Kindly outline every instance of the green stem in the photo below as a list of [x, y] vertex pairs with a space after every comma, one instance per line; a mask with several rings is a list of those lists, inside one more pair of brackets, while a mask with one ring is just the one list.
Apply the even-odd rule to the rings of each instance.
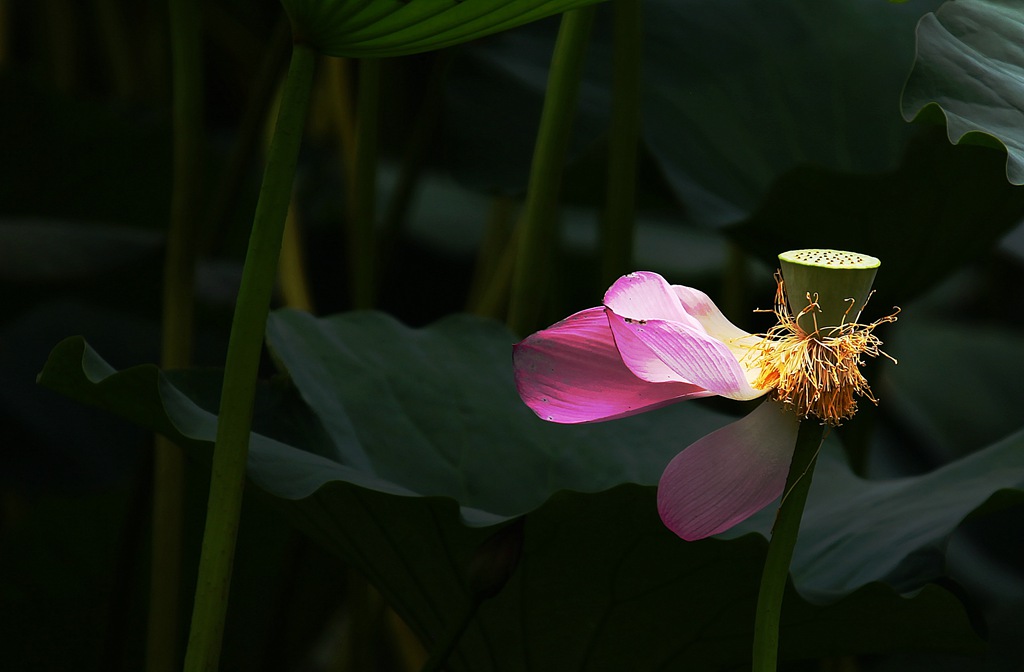
[[279, 268], [280, 291], [285, 306], [311, 313], [315, 312], [311, 290], [308, 277], [301, 223], [299, 218], [297, 204], [293, 201], [289, 208], [283, 237]]
[[378, 129], [380, 100], [380, 59], [362, 59], [360, 62], [357, 97], [355, 157], [351, 186], [351, 206], [349, 228], [349, 260], [352, 273], [352, 301], [354, 309], [371, 309], [375, 300], [375, 258], [376, 250], [375, 213]]
[[210, 492], [185, 669], [191, 672], [214, 672], [218, 668], [242, 498], [258, 367], [277, 267], [286, 215], [308, 108], [315, 61], [313, 50], [296, 43], [285, 82], [273, 139], [270, 146], [259, 199], [257, 204], [228, 346], [215, 448], [213, 455]]
[[526, 333], [534, 327], [539, 315], [539, 303], [546, 290], [551, 252], [557, 243], [557, 210], [563, 168], [568, 150], [582, 72], [595, 8], [589, 6], [567, 12], [563, 15], [552, 58], [546, 94], [532, 162], [523, 217], [520, 223], [521, 234], [510, 298], [509, 325], [518, 333]]
[[636, 172], [640, 126], [642, 19], [640, 0], [613, 0], [613, 48], [611, 120], [609, 138], [606, 204], [602, 228], [601, 251], [601, 288], [607, 287], [623, 274], [630, 271], [633, 261], [635, 215]]
[[816, 458], [823, 439], [823, 427], [815, 420], [806, 420], [801, 423], [782, 501], [773, 528], [761, 581], [754, 627], [753, 658], [752, 671], [757, 672], [774, 672], [777, 667], [781, 608], [791, 562], [806, 499], [810, 486]]
[[[196, 262], [195, 225], [199, 215], [202, 186], [200, 177], [203, 165], [203, 92], [200, 8], [197, 0], [171, 0], [168, 4], [172, 55], [173, 115], [173, 187], [170, 222], [164, 263], [161, 365], [165, 370], [183, 368], [191, 364], [194, 339], [194, 282]], [[146, 671], [151, 672], [170, 671], [179, 667], [179, 597], [182, 555], [182, 520], [184, 477], [183, 455], [180, 447], [158, 435], [155, 443], [150, 580], [146, 651]]]
[[466, 310], [477, 315], [499, 319], [504, 313], [511, 273], [514, 263], [514, 254], [517, 243], [514, 227], [516, 204], [510, 196], [498, 195], [493, 198], [485, 227], [484, 237], [478, 250], [473, 280], [471, 281]]
[[146, 640], [146, 672], [169, 672], [177, 668], [180, 654], [178, 641], [180, 605], [179, 598], [182, 556], [184, 465], [181, 448], [162, 435], [155, 438], [153, 472], [151, 557], [149, 584], [149, 601]]

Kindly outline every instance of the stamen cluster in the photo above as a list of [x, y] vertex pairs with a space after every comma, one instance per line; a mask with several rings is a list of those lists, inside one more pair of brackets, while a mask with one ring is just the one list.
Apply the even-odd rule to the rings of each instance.
[[[878, 403], [860, 369], [863, 364], [863, 355], [874, 357], [881, 355], [896, 361], [880, 349], [882, 342], [872, 331], [881, 324], [896, 321], [899, 310], [870, 324], [862, 324], [844, 319], [841, 325], [819, 328], [813, 314], [818, 310], [817, 295], [807, 297], [808, 305], [794, 318], [790, 312], [781, 274], [776, 273], [777, 289], [773, 312], [779, 321], [751, 351], [761, 372], [753, 385], [759, 389], [773, 389], [775, 398], [794, 410], [800, 418], [813, 416], [830, 425], [837, 426], [857, 412], [857, 397], [864, 397], [873, 403]], [[808, 334], [797, 321], [806, 314], [811, 314], [816, 329]], [[851, 299], [847, 315], [853, 307]]]

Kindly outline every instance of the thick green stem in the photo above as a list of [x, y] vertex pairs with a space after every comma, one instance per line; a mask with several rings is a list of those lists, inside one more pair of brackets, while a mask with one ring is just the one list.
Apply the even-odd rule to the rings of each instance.
[[314, 305], [307, 270], [301, 222], [298, 216], [298, 209], [294, 200], [288, 211], [283, 239], [279, 268], [280, 291], [283, 298], [284, 305], [290, 308], [314, 313]]
[[350, 195], [351, 203], [349, 230], [349, 258], [351, 273], [353, 308], [365, 309], [373, 307], [376, 292], [375, 261], [376, 254], [375, 207], [376, 194], [378, 130], [380, 99], [380, 59], [364, 59], [360, 61], [357, 100], [355, 155]]
[[546, 291], [551, 252], [557, 243], [558, 200], [566, 154], [568, 150], [582, 72], [595, 8], [589, 6], [567, 12], [563, 15], [552, 58], [546, 94], [532, 162], [523, 217], [520, 223], [521, 230], [519, 252], [512, 283], [509, 316], [509, 325], [520, 333], [526, 333], [534, 327], [539, 315], [539, 304]]
[[515, 258], [514, 254], [517, 241], [514, 231], [514, 220], [516, 213], [516, 202], [510, 197], [499, 195], [493, 198], [488, 218], [485, 227], [485, 233], [477, 254], [476, 266], [467, 303], [466, 311], [482, 316], [500, 319], [507, 310], [506, 305], [510, 280]]
[[823, 426], [814, 420], [806, 420], [801, 423], [781, 505], [777, 514], [762, 575], [755, 618], [752, 668], [753, 672], [773, 672], [777, 669], [779, 636], [782, 603], [794, 549], [818, 451], [823, 439]]
[[[200, 12], [197, 0], [170, 0], [169, 9], [172, 61], [174, 146], [173, 187], [170, 222], [164, 263], [162, 341], [161, 365], [165, 369], [185, 368], [191, 363], [194, 338], [194, 281], [196, 261], [196, 222], [199, 216], [202, 187], [203, 147], [203, 91]], [[162, 436], [155, 441], [149, 607], [147, 625], [146, 672], [168, 672], [179, 667], [179, 602], [182, 553], [182, 519], [184, 476], [183, 458], [181, 448]]]
[[296, 43], [285, 83], [273, 139], [270, 146], [260, 196], [257, 205], [232, 326], [225, 367], [218, 428], [212, 463], [211, 485], [185, 669], [189, 672], [214, 672], [218, 667], [242, 498], [258, 367], [292, 185], [309, 102], [315, 59], [312, 49]]
[[613, 31], [612, 97], [609, 139], [606, 203], [603, 221], [601, 245], [601, 289], [607, 287], [623, 274], [632, 270], [634, 244], [636, 173], [641, 114], [641, 94], [640, 73], [642, 38], [642, 17], [640, 0], [613, 0], [612, 6], [614, 14]]

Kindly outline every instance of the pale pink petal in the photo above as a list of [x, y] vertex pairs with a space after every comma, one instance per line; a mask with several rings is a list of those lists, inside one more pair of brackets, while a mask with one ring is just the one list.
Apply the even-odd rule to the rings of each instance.
[[781, 403], [770, 401], [762, 404], [744, 418], [708, 435], [686, 448], [669, 463], [660, 480], [657, 496], [659, 513], [666, 526], [685, 540], [697, 540], [725, 531], [768, 505], [782, 494], [795, 445], [799, 423], [795, 413], [783, 409]]
[[752, 348], [762, 343], [763, 337], [749, 333], [737, 327], [724, 315], [713, 301], [702, 291], [685, 286], [671, 285], [672, 289], [679, 299], [685, 311], [699, 322], [708, 335], [724, 343], [743, 366], [747, 381], [752, 384], [760, 375], [760, 367], [755, 366], [757, 360], [756, 352], [752, 352]]
[[750, 343], [751, 334], [737, 327], [727, 319], [714, 302], [703, 291], [680, 285], [672, 285], [671, 289], [678, 299], [684, 311], [699, 322], [708, 335], [727, 343], [734, 341]]
[[654, 272], [640, 271], [623, 276], [613, 284], [605, 294], [604, 305], [622, 317], [635, 320], [648, 320], [657, 319], [681, 323], [699, 329], [699, 323], [685, 311], [678, 297], [666, 280]]
[[608, 318], [617, 347], [624, 363], [638, 377], [655, 382], [669, 381], [691, 383], [718, 395], [739, 400], [749, 400], [765, 394], [767, 390], [759, 390], [752, 387], [747, 368], [726, 344], [706, 334], [702, 329], [664, 320], [633, 320], [609, 312]]
[[660, 407], [675, 401], [710, 394], [697, 386], [678, 382], [655, 384], [637, 378], [623, 363], [615, 346], [604, 307], [597, 307], [580, 312], [544, 330], [530, 336], [513, 348], [513, 359], [516, 385], [524, 402], [541, 418], [560, 423], [576, 423], [615, 419]]

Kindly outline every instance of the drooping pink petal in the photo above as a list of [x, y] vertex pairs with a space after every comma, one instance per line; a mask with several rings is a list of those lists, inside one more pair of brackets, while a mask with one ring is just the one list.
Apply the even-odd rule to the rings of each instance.
[[579, 312], [545, 330], [535, 333], [513, 347], [513, 360], [516, 385], [524, 402], [542, 419], [560, 423], [580, 423], [619, 418], [660, 407], [675, 401], [710, 394], [698, 386], [676, 382], [654, 384], [638, 378], [623, 364], [610, 330], [605, 308], [598, 307]]
[[699, 386], [714, 394], [737, 400], [749, 400], [765, 394], [767, 390], [755, 389], [751, 384], [752, 377], [748, 370], [748, 362], [742, 362], [726, 343], [710, 336], [699, 328], [693, 328], [681, 323], [659, 320], [633, 320], [609, 312], [608, 318], [618, 350], [625, 365], [638, 376], [647, 380], [685, 382]]
[[768, 505], [782, 494], [795, 445], [799, 423], [795, 414], [785, 410], [779, 402], [767, 401], [745, 417], [704, 437], [685, 449], [670, 462], [660, 479], [657, 496], [659, 514], [667, 527], [685, 540], [697, 540], [725, 531]]

